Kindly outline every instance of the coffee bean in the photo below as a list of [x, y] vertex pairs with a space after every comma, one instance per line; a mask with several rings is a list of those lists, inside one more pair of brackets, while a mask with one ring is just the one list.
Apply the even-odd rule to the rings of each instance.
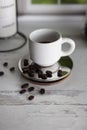
[[35, 88], [33, 87], [29, 87], [28, 90], [28, 92], [34, 91]]
[[7, 67], [8, 65], [7, 61], [6, 63], [5, 61], [3, 64], [4, 67]]
[[42, 70], [38, 70], [38, 74], [43, 74], [43, 71]]
[[38, 65], [34, 64], [33, 66], [34, 68], [32, 69], [36, 72], [34, 73], [38, 73], [40, 71], [40, 67]]
[[23, 89], [19, 91], [20, 94], [24, 94], [26, 91], [26, 89]]
[[22, 70], [24, 74], [28, 73], [28, 68], [22, 68]]
[[37, 67], [35, 72], [38, 74], [40, 70], [41, 69], [37, 69]]
[[47, 77], [51, 78], [52, 76], [52, 72], [50, 71], [46, 71], [46, 73]]
[[41, 76], [42, 79], [47, 79], [47, 75], [46, 74], [42, 74], [42, 78]]
[[28, 88], [29, 84], [27, 83], [23, 84], [21, 86], [22, 89], [27, 88]]
[[34, 70], [35, 72], [35, 68], [34, 65], [29, 65], [29, 70]]
[[12, 72], [16, 71], [15, 70], [15, 67], [11, 67], [10, 70]]
[[34, 77], [34, 73], [31, 71], [29, 71], [28, 74], [30, 77]]
[[62, 70], [58, 70], [57, 76], [61, 77], [62, 75]]
[[28, 100], [33, 100], [34, 98], [34, 96], [32, 95], [28, 97]]
[[40, 94], [45, 94], [45, 89], [41, 88], [39, 91]]
[[52, 74], [52, 71], [47, 70], [46, 73], [47, 74]]
[[33, 70], [28, 69], [28, 73], [29, 72], [34, 74], [36, 72]]
[[24, 59], [24, 66], [28, 66], [28, 60], [26, 59]]
[[38, 78], [42, 78], [42, 74], [38, 74]]
[[0, 76], [3, 76], [4, 74], [4, 72], [2, 71], [0, 71]]
[[38, 72], [38, 78], [42, 78], [43, 73], [40, 69]]

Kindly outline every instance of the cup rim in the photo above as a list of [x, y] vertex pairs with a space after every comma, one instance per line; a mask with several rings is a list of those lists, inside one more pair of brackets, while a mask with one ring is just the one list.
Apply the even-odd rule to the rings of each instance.
[[[53, 29], [45, 28], [40, 28], [42, 29], [38, 29], [33, 31], [29, 34], [29, 38], [32, 42], [40, 44], [44, 44], [43, 42], [38, 42], [33, 39], [32, 36], [33, 35], [37, 32], [40, 31], [51, 31], [59, 35], [59, 38], [56, 38], [58, 39], [51, 42], [46, 43], [49, 44], [51, 44], [57, 41], [62, 37], [60, 32], [58, 30], [58, 32]], [[45, 44], [45, 45], [46, 45], [47, 44]]]

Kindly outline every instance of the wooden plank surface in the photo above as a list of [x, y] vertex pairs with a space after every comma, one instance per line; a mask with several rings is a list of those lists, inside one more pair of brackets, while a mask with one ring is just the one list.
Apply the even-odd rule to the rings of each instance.
[[0, 129], [3, 130], [16, 130], [14, 129], [21, 130], [25, 130], [23, 129], [29, 130], [27, 129], [33, 130], [37, 130], [35, 129], [42, 130], [54, 130], [52, 129], [59, 130], [75, 130], [77, 129], [82, 130], [86, 130], [87, 126], [87, 107], [83, 106], [73, 106], [65, 105], [61, 106], [53, 105], [33, 105], [35, 106], [29, 105], [31, 106], [0, 106]]
[[[75, 19], [70, 22], [70, 18], [69, 17], [69, 25], [66, 18], [66, 20], [61, 22], [61, 20], [57, 21], [53, 20], [49, 22], [35, 22], [37, 23], [30, 21], [29, 23], [24, 21], [23, 20], [20, 24], [20, 29], [28, 36], [29, 33], [33, 30], [37, 28], [46, 27], [51, 27], [57, 30], [58, 32], [58, 28], [65, 36], [70, 36], [76, 43], [76, 49], [74, 53], [70, 56], [74, 62], [74, 66], [71, 74], [69, 77], [62, 81], [48, 84], [43, 84], [32, 82], [31, 82], [23, 77], [21, 75], [18, 69], [18, 62], [20, 58], [28, 53], [28, 43], [26, 46], [19, 50], [14, 52], [8, 53], [0, 53], [0, 72], [2, 69], [5, 73], [5, 75], [1, 77], [0, 78], [0, 130], [25, 130], [23, 129], [30, 130], [54, 130], [52, 129], [59, 130], [87, 130], [87, 76], [87, 42], [83, 37], [81, 33], [81, 28], [82, 30], [83, 25], [82, 21], [84, 21], [82, 17], [81, 22], [77, 22], [80, 20], [78, 18], [75, 23]], [[34, 86], [36, 90], [32, 93], [28, 93], [21, 95], [19, 93], [21, 84], [25, 83], [28, 82], [30, 86]], [[45, 88], [46, 92], [44, 95], [40, 95], [39, 92], [38, 92], [40, 88]], [[14, 66], [17, 70], [13, 73], [9, 72], [9, 68]], [[31, 95], [31, 94], [35, 96], [34, 100], [30, 101], [26, 99]], [[6, 60], [9, 64], [7, 68], [3, 67], [3, 64]], [[65, 31], [64, 29], [65, 26]]]

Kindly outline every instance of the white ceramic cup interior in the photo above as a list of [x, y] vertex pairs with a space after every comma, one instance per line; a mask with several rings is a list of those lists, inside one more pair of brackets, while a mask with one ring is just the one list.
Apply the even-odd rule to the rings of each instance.
[[[44, 67], [53, 65], [54, 64], [63, 56], [67, 56], [71, 54], [74, 51], [75, 47], [75, 43], [72, 39], [68, 38], [62, 38], [61, 34], [51, 29], [38, 29], [40, 30], [36, 30], [31, 33], [29, 37], [29, 47], [30, 57], [32, 61], [39, 65]], [[65, 43], [66, 43], [70, 45], [69, 49], [66, 51], [63, 50], [63, 46], [61, 46]], [[66, 44], [65, 45], [66, 47]]]

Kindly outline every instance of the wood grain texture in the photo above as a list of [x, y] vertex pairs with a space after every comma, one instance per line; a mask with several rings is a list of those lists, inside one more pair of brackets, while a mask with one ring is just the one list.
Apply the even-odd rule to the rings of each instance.
[[[8, 53], [0, 53], [0, 72], [2, 69], [5, 73], [5, 75], [1, 77], [0, 78], [0, 130], [25, 130], [23, 129], [30, 130], [54, 130], [52, 129], [59, 130], [87, 130], [87, 42], [84, 38], [82, 34], [82, 30], [84, 21], [84, 17], [75, 16], [69, 17], [59, 17], [54, 19], [49, 16], [49, 20], [46, 15], [47, 21], [43, 17], [41, 22], [39, 15], [39, 21], [38, 19], [35, 23], [35, 19], [33, 16], [33, 20], [29, 19], [23, 20], [20, 17], [19, 22], [21, 19], [20, 26], [19, 27], [22, 32], [28, 36], [28, 35], [31, 31], [36, 29], [39, 28], [47, 27], [55, 29], [56, 31], [60, 31], [65, 36], [72, 38], [76, 43], [76, 48], [75, 52], [71, 55], [71, 57], [74, 63], [74, 67], [70, 76], [64, 80], [60, 82], [58, 82], [47, 84], [42, 84], [34, 82], [31, 82], [23, 77], [21, 75], [18, 69], [18, 62], [20, 58], [28, 53], [28, 44], [24, 47], [21, 49], [14, 52]], [[21, 95], [19, 93], [21, 84], [25, 83], [28, 82], [30, 86], [34, 86], [36, 90], [32, 93], [28, 93]], [[40, 95], [38, 92], [40, 88], [45, 88], [46, 92], [44, 95]], [[34, 100], [30, 101], [27, 100], [28, 96], [32, 94], [35, 96]], [[12, 74], [9, 70], [9, 67], [16, 67], [16, 71]], [[8, 66], [7, 68], [3, 67], [3, 63], [6, 61], [8, 62]]]
[[[84, 106], [87, 106], [87, 99], [86, 101], [87, 96], [85, 95], [87, 95], [87, 91], [71, 90], [46, 90], [46, 91], [45, 95], [41, 95], [40, 96], [39, 91], [37, 88], [34, 92], [28, 93], [28, 92], [22, 95], [19, 94], [19, 91], [0, 91], [0, 105], [6, 105], [4, 104], [11, 105], [25, 105], [29, 104], [38, 105], [44, 104], [45, 105], [71, 105], [71, 106], [73, 105], [77, 106], [76, 105], [78, 106], [80, 105]], [[34, 95], [35, 97], [35, 99], [31, 101], [28, 101], [29, 94], [30, 95]]]
[[[71, 107], [67, 105], [62, 106], [46, 105], [32, 105], [28, 106], [1, 106], [0, 109], [0, 116], [3, 118], [0, 118], [0, 129], [3, 130], [7, 129], [8, 130], [16, 130], [14, 129], [24, 130], [26, 127], [26, 130], [30, 129], [33, 130], [37, 129], [40, 130], [40, 129], [45, 130], [54, 130], [52, 129], [59, 130], [68, 130], [68, 129], [72, 130], [76, 130], [78, 128], [80, 130], [86, 130], [87, 126], [87, 112], [85, 110], [87, 109], [84, 107], [79, 107], [71, 106]], [[4, 110], [4, 114], [3, 112]]]

